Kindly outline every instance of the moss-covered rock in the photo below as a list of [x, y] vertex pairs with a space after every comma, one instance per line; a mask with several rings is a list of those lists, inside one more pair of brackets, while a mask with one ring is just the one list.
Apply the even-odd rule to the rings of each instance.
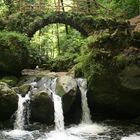
[[13, 87], [16, 86], [17, 82], [18, 82], [18, 78], [14, 76], [6, 76], [2, 77], [2, 79], [0, 81], [4, 82]]
[[17, 109], [18, 101], [18, 97], [15, 92], [14, 90], [10, 89], [8, 85], [6, 83], [2, 82], [0, 82], [0, 115], [1, 113], [0, 118], [1, 121], [10, 119], [10, 118], [14, 113]]
[[94, 118], [97, 114], [98, 118], [102, 116], [122, 118], [123, 117], [128, 118], [132, 118], [140, 115], [140, 101], [139, 103], [140, 97], [140, 50], [138, 41], [140, 38], [136, 35], [132, 34], [131, 35], [129, 31], [117, 30], [113, 33], [110, 33], [110, 35], [104, 38], [104, 34], [100, 34], [100, 37], [95, 41], [89, 45], [90, 49], [90, 53], [89, 51], [82, 60], [80, 68], [78, 66], [78, 71], [76, 75], [77, 76], [82, 73], [88, 80], [88, 100], [91, 111]]
[[122, 86], [128, 89], [136, 90], [140, 90], [140, 77], [139, 79], [140, 73], [140, 67], [138, 67], [138, 66], [134, 64], [135, 65], [130, 65], [125, 67], [123, 71], [119, 74], [119, 78]]
[[49, 124], [53, 123], [54, 121], [54, 108], [52, 99], [49, 97], [46, 91], [41, 91], [37, 93], [36, 93], [34, 97], [31, 100], [31, 119], [32, 121], [43, 122]]
[[27, 45], [28, 47], [29, 45], [29, 41], [27, 37], [21, 34], [19, 34], [15, 32], [0, 32], [0, 73], [3, 74], [12, 74], [16, 75], [20, 74], [21, 70], [24, 68], [25, 68], [28, 57]]
[[103, 49], [97, 49], [99, 48], [94, 49], [87, 59], [84, 65], [83, 66], [83, 71], [84, 75], [88, 78], [89, 83], [88, 88], [88, 97], [89, 105], [91, 109], [94, 116], [99, 113], [100, 115], [103, 114], [102, 116], [115, 117], [130, 117], [128, 118], [139, 116], [140, 114], [139, 109], [140, 111], [140, 101], [139, 103], [140, 97], [140, 62], [140, 53], [139, 49], [133, 53], [136, 48], [128, 47], [127, 48], [122, 51], [122, 52], [114, 54], [114, 52]]
[[62, 96], [63, 107], [64, 113], [67, 113], [70, 109], [76, 97], [77, 91], [77, 84], [75, 79], [70, 76], [61, 76], [60, 78], [59, 76], [56, 82], [56, 92], [61, 98]]
[[20, 86], [19, 87], [19, 93], [23, 95], [21, 96], [25, 96], [27, 94], [30, 89], [31, 85], [29, 84], [24, 84]]

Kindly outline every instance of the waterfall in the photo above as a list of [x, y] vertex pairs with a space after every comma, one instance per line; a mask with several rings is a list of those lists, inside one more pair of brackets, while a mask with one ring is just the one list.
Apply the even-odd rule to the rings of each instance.
[[90, 112], [87, 101], [87, 80], [86, 79], [78, 78], [77, 81], [77, 83], [81, 92], [81, 98], [82, 102], [81, 100], [82, 104], [82, 123], [92, 123], [91, 119]]
[[[26, 99], [26, 120], [27, 118], [26, 122], [27, 120], [27, 125], [31, 124], [30, 123], [30, 120], [29, 122], [31, 113], [30, 106], [30, 96], [27, 101]], [[28, 95], [32, 94], [30, 93], [32, 92], [28, 91]]]
[[55, 113], [55, 129], [59, 131], [64, 131], [64, 119], [62, 106], [62, 102], [61, 97], [57, 96], [59, 95], [53, 94], [54, 107]]
[[49, 85], [48, 83], [43, 86], [51, 93], [48, 95], [51, 95], [54, 103], [54, 113], [55, 121], [54, 119], [55, 125], [55, 129], [58, 131], [64, 131], [64, 118], [63, 113], [62, 102], [61, 97], [57, 95], [55, 91], [56, 87], [56, 79], [51, 79], [53, 80], [49, 81]]
[[[20, 94], [18, 94], [19, 99], [18, 100], [18, 108], [16, 112], [16, 119], [14, 125], [14, 129], [24, 130], [22, 129], [24, 129], [25, 119], [26, 118], [25, 115], [27, 114], [24, 113], [25, 107], [26, 102], [30, 100], [29, 93], [28, 94], [27, 93], [25, 97], [20, 96], [22, 95]], [[29, 113], [28, 110], [27, 113]]]

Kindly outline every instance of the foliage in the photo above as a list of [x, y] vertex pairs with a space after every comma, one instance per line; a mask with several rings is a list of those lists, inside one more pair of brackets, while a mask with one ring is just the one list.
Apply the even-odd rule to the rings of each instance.
[[[90, 79], [89, 75], [85, 73], [93, 73], [98, 71], [102, 67], [94, 62], [94, 59], [98, 53], [98, 51], [93, 52], [91, 48], [95, 47], [98, 48], [102, 48], [102, 46], [108, 40], [116, 43], [116, 45], [110, 44], [110, 46], [116, 46], [121, 44], [125, 44], [127, 36], [121, 33], [116, 35], [114, 29], [120, 25], [114, 18], [130, 18], [139, 14], [140, 8], [140, 4], [139, 0], [93, 0], [95, 1], [87, 0], [88, 1], [80, 0], [73, 0], [73, 5], [77, 5], [79, 8], [79, 14], [70, 12], [66, 13], [60, 13], [63, 20], [69, 19], [67, 22], [78, 30], [82, 30], [82, 29], [86, 31], [92, 29], [88, 26], [90, 26], [95, 29], [89, 33], [93, 34], [85, 40], [78, 32], [67, 25], [55, 24], [49, 25], [50, 22], [54, 23], [54, 17], [59, 20], [55, 21], [58, 22], [61, 20], [58, 14], [52, 14], [51, 12], [55, 10], [47, 8], [42, 12], [34, 11], [27, 11], [24, 13], [18, 13], [17, 10], [19, 5], [16, 1], [10, 0], [2, 0], [0, 3], [0, 16], [6, 17], [7, 21], [4, 20], [0, 20], [0, 29], [10, 30], [14, 30], [18, 32], [27, 33], [27, 34], [35, 30], [39, 29], [31, 40], [30, 43], [26, 37], [16, 33], [7, 32], [7, 34], [0, 32], [0, 41], [3, 39], [11, 48], [15, 52], [15, 46], [14, 41], [17, 40], [22, 44], [23, 39], [23, 47], [28, 47], [29, 56], [32, 64], [33, 63], [40, 65], [44, 64], [48, 66], [53, 70], [59, 71], [62, 70], [66, 70], [70, 68], [74, 65], [78, 63], [77, 67], [81, 68], [84, 73], [88, 79]], [[55, 7], [58, 1], [49, 0], [45, 0], [45, 4], [49, 3]], [[34, 5], [40, 1], [34, 0], [27, 0], [23, 2]], [[47, 25], [47, 27], [40, 29], [38, 28], [44, 26], [42, 25]], [[77, 20], [80, 25], [74, 25]], [[124, 40], [119, 40], [120, 35], [123, 39], [124, 36]], [[90, 63], [95, 63], [95, 65], [90, 66]], [[100, 29], [107, 29], [108, 30], [100, 31]], [[91, 50], [86, 49], [88, 45]], [[49, 10], [47, 14], [43, 13]], [[7, 26], [3, 27], [7, 22]], [[108, 44], [105, 45], [109, 48]], [[107, 22], [105, 19], [107, 16]], [[71, 19], [73, 21], [68, 21]], [[115, 34], [113, 37], [113, 33]], [[89, 60], [93, 60], [93, 62]]]
[[94, 34], [92, 35], [87, 38], [88, 43], [88, 47], [90, 48], [95, 47], [101, 47], [103, 43], [104, 44], [109, 38], [110, 40], [111, 35], [107, 32], [100, 32], [102, 33]]
[[2, 17], [6, 15], [8, 11], [7, 7], [6, 6], [3, 1], [4, 0], [1, 0], [0, 3], [0, 17]]
[[0, 32], [0, 40], [1, 44], [0, 42], [1, 47], [4, 46], [5, 47], [9, 47], [10, 46], [11, 51], [14, 51], [12, 52], [16, 51], [17, 47], [23, 46], [21, 47], [23, 48], [27, 48], [28, 45], [29, 47], [29, 41], [27, 37], [25, 35], [14, 32], [6, 32], [2, 31], [4, 32]]
[[[125, 52], [126, 50], [125, 54], [124, 52], [119, 54], [118, 55], [114, 57], [113, 61], [115, 62], [117, 67], [120, 69], [122, 69], [126, 66], [133, 64], [133, 65], [136, 64], [137, 65], [140, 59], [140, 56], [138, 52], [136, 51], [138, 50], [132, 47], [130, 47], [129, 49], [128, 47], [128, 51], [126, 48]], [[134, 56], [134, 51], [136, 53]]]
[[[59, 32], [57, 32], [56, 24], [52, 24], [46, 28], [44, 28], [36, 33], [32, 39], [31, 42], [31, 48], [36, 48], [37, 51], [40, 55], [41, 56], [48, 59], [46, 63], [47, 67], [48, 69], [48, 66], [51, 70], [58, 71], [63, 70], [65, 71], [69, 69], [76, 63], [75, 59], [77, 58], [80, 53], [80, 49], [82, 45], [83, 45], [85, 41], [83, 37], [81, 36], [79, 32], [78, 32], [72, 28], [68, 27], [68, 34], [66, 34], [65, 27], [63, 24], [59, 24]], [[58, 44], [58, 40], [57, 35], [59, 38], [59, 42]], [[59, 51], [58, 49], [60, 49], [60, 54], [58, 53]]]
[[91, 80], [92, 76], [93, 78], [95, 74], [99, 75], [103, 72], [104, 68], [102, 64], [103, 63], [102, 61], [103, 57], [105, 57], [107, 53], [104, 49], [103, 49], [95, 48], [97, 49], [93, 49], [85, 55], [82, 55], [77, 59], [79, 62], [76, 67], [76, 70], [77, 68], [76, 72], [78, 72], [77, 70], [82, 70], [80, 71], [83, 73], [84, 77], [85, 77], [89, 80]]
[[18, 81], [17, 77], [13, 76], [4, 76], [4, 78], [3, 76], [1, 80], [0, 78], [0, 82], [1, 81], [8, 84], [8, 85], [13, 87], [16, 86], [16, 85]]
[[4, 32], [0, 32], [0, 74], [4, 74], [6, 73], [11, 74], [18, 75], [23, 68], [25, 68], [27, 61], [28, 57], [28, 53], [27, 46], [29, 45], [29, 41], [27, 37], [21, 34], [19, 34], [15, 32], [6, 32], [2, 31]]
[[98, 12], [101, 13], [109, 15], [110, 13], [113, 16], [124, 18], [128, 19], [138, 15], [140, 14], [140, 1], [138, 0], [110, 0], [108, 3], [108, 0], [98, 0], [96, 1], [105, 6], [109, 11], [106, 14], [106, 10], [100, 8]]

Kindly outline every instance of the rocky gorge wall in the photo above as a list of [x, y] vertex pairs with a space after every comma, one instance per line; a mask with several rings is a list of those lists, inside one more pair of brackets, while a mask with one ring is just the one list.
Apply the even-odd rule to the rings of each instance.
[[89, 44], [89, 48], [90, 50], [89, 54], [85, 56], [85, 59], [82, 64], [80, 68], [77, 68], [76, 72], [76, 76], [81, 76], [81, 75], [85, 76], [88, 80], [88, 98], [89, 104], [93, 118], [97, 117], [98, 118], [125, 118], [130, 119], [140, 116], [140, 86], [140, 36], [139, 38], [140, 33], [134, 26], [133, 29], [128, 31], [116, 30], [113, 34], [109, 34], [105, 32], [100, 35]]

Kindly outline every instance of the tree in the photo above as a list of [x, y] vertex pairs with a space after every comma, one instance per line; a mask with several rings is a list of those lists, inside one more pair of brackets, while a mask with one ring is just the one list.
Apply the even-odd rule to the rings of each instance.
[[14, 1], [12, 0], [3, 0], [4, 4], [7, 6], [8, 10], [8, 14], [12, 14], [12, 13], [14, 10], [15, 6], [14, 5]]
[[[64, 2], [65, 1], [61, 0], [61, 4], [63, 12], [65, 12], [64, 3]], [[68, 25], [65, 24], [66, 34], [68, 34]]]

